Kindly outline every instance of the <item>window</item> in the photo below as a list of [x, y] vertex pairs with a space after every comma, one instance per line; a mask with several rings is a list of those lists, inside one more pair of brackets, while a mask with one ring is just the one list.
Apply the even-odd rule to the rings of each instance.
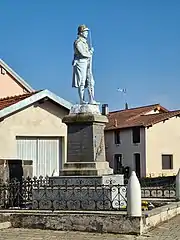
[[114, 138], [115, 144], [120, 144], [121, 143], [120, 136], [120, 131], [118, 130], [117, 129], [114, 133]]
[[171, 169], [173, 169], [173, 155], [163, 154], [162, 157], [162, 169], [166, 170]]
[[141, 174], [141, 164], [140, 157], [140, 153], [135, 153], [134, 155], [134, 159], [135, 171], [138, 178], [140, 178]]
[[134, 143], [140, 143], [140, 127], [136, 127], [132, 128], [133, 142]]
[[122, 165], [122, 154], [115, 154], [114, 157], [114, 173], [116, 174], [121, 173]]

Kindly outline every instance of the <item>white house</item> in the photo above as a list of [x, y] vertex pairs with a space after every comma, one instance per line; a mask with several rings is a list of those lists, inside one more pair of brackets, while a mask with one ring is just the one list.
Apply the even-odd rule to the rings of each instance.
[[106, 153], [107, 159], [110, 163], [110, 165], [116, 173], [118, 165], [128, 166], [131, 170], [135, 170], [139, 177], [151, 176], [168, 175], [176, 174], [180, 166], [180, 114], [180, 110], [174, 111], [170, 111], [158, 104], [153, 105], [127, 109], [108, 113], [109, 122], [106, 126], [105, 133]]

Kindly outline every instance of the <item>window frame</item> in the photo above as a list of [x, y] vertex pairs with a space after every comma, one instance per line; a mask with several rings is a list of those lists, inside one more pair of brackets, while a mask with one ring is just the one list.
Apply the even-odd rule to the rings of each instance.
[[[118, 173], [118, 169], [119, 171], [118, 166], [118, 160], [117, 162], [118, 157], [117, 159], [116, 156], [120, 156], [120, 165], [122, 168], [123, 164], [123, 154], [121, 153], [118, 153], [114, 154], [114, 163], [113, 164], [114, 168], [113, 166], [114, 173]], [[116, 160], [116, 164], [115, 162]], [[116, 166], [116, 170], [115, 168]]]
[[[139, 127], [133, 127], [132, 130], [132, 142], [133, 144], [137, 144], [141, 143], [141, 128]], [[137, 131], [135, 134], [135, 130], [136, 132], [138, 129], [138, 137], [137, 135]]]
[[[142, 168], [141, 156], [141, 152], [134, 152], [133, 155], [133, 167], [135, 171], [138, 178], [142, 177], [141, 176]], [[137, 171], [137, 165], [136, 162], [137, 164], [136, 159], [137, 159], [136, 156], [140, 157], [139, 158], [139, 173]], [[137, 175], [139, 174], [139, 176]]]
[[[173, 154], [162, 154], [161, 156], [161, 160], [162, 170], [173, 170]], [[167, 166], [167, 163], [163, 163], [163, 160], [166, 160], [167, 162], [167, 159], [163, 159], [163, 157], [169, 157], [169, 163], [168, 161], [169, 168], [165, 166]]]
[[[114, 143], [117, 145], [121, 144], [120, 129], [119, 131], [118, 129], [114, 131]], [[117, 138], [117, 136], [118, 136], [118, 137]]]

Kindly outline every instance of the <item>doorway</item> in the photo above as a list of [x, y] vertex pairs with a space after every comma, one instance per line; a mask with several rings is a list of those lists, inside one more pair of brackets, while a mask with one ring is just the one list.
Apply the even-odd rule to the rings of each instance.
[[22, 160], [8, 160], [9, 172], [9, 181], [11, 182], [10, 187], [8, 190], [9, 199], [8, 200], [8, 204], [7, 202], [8, 207], [20, 207], [23, 203], [23, 186], [22, 188], [23, 180], [23, 173]]
[[114, 174], [123, 174], [122, 159], [122, 154], [115, 154], [114, 157]]
[[23, 172], [22, 161], [20, 160], [8, 160], [9, 170], [9, 180], [12, 181], [16, 179], [16, 181], [21, 182], [22, 182]]

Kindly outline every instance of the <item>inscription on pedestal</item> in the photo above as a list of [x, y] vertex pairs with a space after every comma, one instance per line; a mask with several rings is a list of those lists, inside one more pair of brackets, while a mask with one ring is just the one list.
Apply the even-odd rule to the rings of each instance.
[[92, 134], [93, 130], [92, 125], [86, 124], [74, 124], [68, 126], [68, 162], [89, 162], [93, 161], [93, 151], [94, 153], [93, 144]]
[[105, 154], [104, 133], [104, 124], [99, 123], [95, 123], [89, 124], [81, 123], [83, 124], [72, 124], [68, 126], [68, 162], [85, 162], [100, 161], [104, 161], [105, 159]]

